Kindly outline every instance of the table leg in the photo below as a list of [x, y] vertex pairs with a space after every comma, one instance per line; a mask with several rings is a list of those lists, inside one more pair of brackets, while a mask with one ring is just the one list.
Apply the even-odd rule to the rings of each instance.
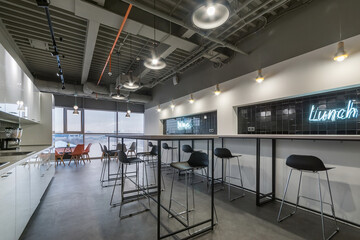
[[[161, 214], [160, 210], [161, 198], [161, 151], [158, 151], [158, 160], [157, 164], [158, 172], [158, 187], [157, 192], [158, 196], [157, 201], [157, 239], [159, 240], [161, 237], [160, 227], [161, 223]], [[158, 144], [157, 142], [158, 148], [160, 148], [161, 144], [161, 140], [158, 140]]]
[[214, 139], [211, 139], [211, 147], [212, 151], [211, 158], [211, 184], [212, 182], [211, 187], [211, 228], [213, 231], [214, 225], [214, 210], [215, 212], [214, 205]]
[[259, 206], [260, 206], [260, 157], [261, 159], [260, 152], [260, 141], [261, 141], [258, 137], [256, 140], [256, 205]]

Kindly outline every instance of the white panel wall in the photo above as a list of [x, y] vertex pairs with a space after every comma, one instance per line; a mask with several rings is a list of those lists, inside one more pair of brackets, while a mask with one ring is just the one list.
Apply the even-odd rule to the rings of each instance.
[[[207, 89], [194, 93], [195, 103], [191, 105], [187, 101], [190, 96], [185, 96], [179, 99], [174, 99], [176, 106], [175, 110], [171, 111], [169, 102], [162, 105], [162, 112], [158, 113], [155, 107], [145, 110], [145, 134], [162, 134], [162, 125], [160, 120], [173, 117], [217, 110], [218, 128], [218, 135], [237, 134], [237, 123], [236, 106], [246, 105], [278, 99], [311, 94], [331, 90], [356, 86], [360, 85], [360, 35], [349, 39], [345, 40], [345, 47], [351, 56], [342, 63], [334, 62], [332, 58], [336, 50], [336, 43], [263, 69], [265, 80], [262, 84], [255, 83], [256, 72], [252, 73], [227, 81], [219, 86], [223, 92], [219, 97], [212, 94], [213, 89]], [[327, 165], [337, 167], [330, 171], [330, 177], [337, 216], [360, 225], [360, 142], [320, 141], [290, 141], [280, 140], [277, 145], [277, 159], [276, 196], [281, 199], [289, 170], [285, 163], [285, 159], [293, 153], [314, 155], [320, 157]], [[242, 166], [245, 188], [255, 189], [255, 140], [233, 140], [229, 139], [225, 141], [225, 146], [235, 153], [243, 154], [242, 161]], [[262, 144], [262, 155], [261, 188], [263, 192], [270, 192], [271, 167], [271, 142], [264, 140]], [[301, 190], [302, 194], [318, 199], [317, 175], [305, 173]], [[296, 192], [299, 174], [295, 173], [292, 179], [287, 197], [288, 201], [295, 202]], [[327, 189], [325, 183], [326, 175], [321, 175], [321, 182], [322, 190], [325, 200], [329, 201]], [[319, 210], [319, 204], [306, 200], [300, 200], [301, 205]], [[235, 166], [233, 166], [232, 174], [237, 174]], [[205, 149], [200, 143], [195, 147]], [[326, 212], [330, 214], [330, 208], [325, 207]]]

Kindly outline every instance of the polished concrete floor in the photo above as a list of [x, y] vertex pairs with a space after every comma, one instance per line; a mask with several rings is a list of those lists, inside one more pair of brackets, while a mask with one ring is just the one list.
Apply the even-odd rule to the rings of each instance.
[[[57, 167], [56, 174], [43, 199], [20, 239], [38, 240], [59, 239], [83, 240], [102, 239], [156, 239], [156, 219], [153, 214], [156, 214], [156, 205], [150, 201], [150, 211], [119, 221], [119, 207], [111, 208], [109, 204], [112, 188], [101, 188], [99, 180], [101, 161], [94, 160], [90, 163], [76, 167], [74, 165]], [[218, 218], [218, 224], [213, 232], [198, 237], [198, 239], [281, 239], [322, 239], [321, 232], [320, 219], [318, 215], [301, 210], [294, 216], [280, 224], [275, 221], [279, 207], [279, 202], [270, 203], [261, 207], [255, 207], [255, 195], [247, 192], [245, 197], [231, 202], [227, 201], [227, 191], [220, 191], [215, 194], [215, 201]], [[210, 215], [210, 196], [207, 192], [205, 183], [195, 184], [195, 211], [190, 214], [190, 222], [192, 223], [207, 219]], [[340, 232], [332, 239], [359, 239], [360, 233], [359, 229], [342, 224], [340, 224]], [[169, 218], [166, 212], [162, 211], [161, 218], [164, 224], [161, 229], [162, 234], [167, 234], [166, 229], [176, 230], [182, 227], [174, 218]], [[185, 199], [184, 179], [176, 179], [174, 187], [174, 197], [182, 203]], [[163, 192], [162, 203], [168, 207], [171, 179], [172, 175], [164, 173], [165, 188]], [[136, 202], [123, 206], [123, 215], [137, 210], [141, 210], [144, 206]], [[326, 220], [327, 234], [331, 232], [332, 222]], [[115, 201], [119, 200], [120, 187], [117, 187], [115, 197]], [[145, 199], [140, 201], [147, 207], [149, 202]], [[151, 169], [149, 169], [149, 181], [152, 181]], [[185, 232], [178, 237], [183, 237], [188, 234]], [[180, 206], [175, 206], [177, 211], [181, 210]], [[113, 171], [117, 167], [113, 161]], [[128, 180], [127, 185], [131, 185]]]

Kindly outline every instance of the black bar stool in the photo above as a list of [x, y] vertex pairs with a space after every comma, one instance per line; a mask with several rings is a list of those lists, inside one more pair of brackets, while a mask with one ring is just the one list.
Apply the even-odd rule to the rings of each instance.
[[[243, 183], [241, 170], [239, 158], [242, 156], [240, 155], [233, 155], [229, 149], [225, 148], [216, 148], [213, 154], [217, 157], [215, 161], [215, 169], [217, 164], [218, 158], [222, 159], [223, 163], [225, 163], [225, 182], [228, 177], [228, 197], [230, 201], [233, 201], [237, 199], [245, 196], [245, 192], [243, 187]], [[236, 196], [238, 197], [231, 198], [231, 179], [235, 179], [240, 180], [241, 188], [243, 191], [242, 195]], [[231, 159], [232, 159], [236, 158], [238, 166], [239, 174], [239, 178], [237, 177], [232, 177], [231, 174]], [[227, 168], [228, 169], [228, 173], [226, 175], [226, 173]]]
[[[287, 182], [285, 187], [284, 194], [281, 204], [277, 219], [278, 222], [280, 222], [295, 214], [298, 207], [300, 197], [315, 201], [320, 202], [321, 217], [322, 231], [323, 239], [325, 240], [325, 233], [323, 211], [323, 204], [330, 205], [335, 223], [336, 230], [326, 239], [332, 238], [338, 231], [339, 233], [339, 228], [337, 224], [331, 190], [328, 174], [328, 170], [333, 168], [326, 168], [323, 162], [318, 158], [314, 156], [300, 155], [292, 155], [287, 158], [286, 163], [291, 169], [288, 176]], [[294, 212], [293, 212], [286, 216], [282, 218], [280, 218], [283, 206], [292, 172], [294, 170], [300, 171], [300, 176], [297, 194], [297, 200]], [[320, 200], [314, 199], [304, 196], [299, 195], [302, 177], [302, 172], [316, 173], [318, 176], [318, 180], [319, 196]], [[326, 171], [327, 181], [331, 203], [323, 202], [322, 198], [320, 176], [320, 172]]]
[[[173, 178], [172, 180], [170, 196], [169, 211], [174, 213], [175, 216], [179, 216], [183, 218], [182, 214], [186, 214], [186, 224], [189, 225], [189, 212], [194, 211], [195, 208], [194, 186], [192, 183], [192, 191], [193, 209], [189, 210], [189, 199], [188, 188], [190, 177], [191, 175], [191, 182], [193, 182], [193, 174], [189, 174], [191, 171], [192, 173], [196, 170], [207, 168], [209, 163], [208, 154], [201, 152], [193, 152], [191, 155], [189, 160], [185, 162], [172, 162], [170, 165], [171, 168], [173, 168]], [[176, 170], [180, 171], [185, 172], [186, 197], [186, 204], [184, 205], [173, 198], [173, 187], [175, 176], [175, 172]], [[173, 201], [181, 206], [185, 208], [185, 211], [178, 213], [171, 209]]]
[[[187, 144], [184, 145], [182, 145], [182, 152], [183, 150], [182, 160], [183, 162], [185, 155], [185, 153], [190, 153], [190, 154], [196, 151], [189, 145]], [[203, 176], [204, 174], [204, 176], [208, 177], [207, 174], [207, 168], [201, 168], [201, 172]], [[196, 183], [204, 182], [203, 181], [203, 180], [200, 181]], [[194, 182], [193, 184], [195, 184]]]
[[[171, 162], [173, 162], [173, 151], [177, 149], [177, 147], [171, 147], [166, 143], [162, 143], [162, 147], [164, 151], [166, 151], [166, 162], [162, 162], [162, 164], [167, 166], [170, 164], [167, 161], [168, 159], [168, 155], [170, 151], [171, 153]], [[164, 154], [161, 155], [164, 156]]]
[[[144, 188], [144, 183], [142, 187], [140, 186], [139, 165], [143, 162], [140, 158], [134, 157], [130, 158], [122, 151], [118, 151], [118, 158], [120, 163], [118, 171], [118, 175], [120, 175], [120, 169], [121, 171], [121, 198], [119, 214], [120, 219], [128, 218], [133, 216], [150, 210], [150, 199], [148, 199], [149, 203], [149, 208], [144, 205], [144, 204], [140, 202], [144, 207], [144, 209], [136, 212], [131, 213], [127, 215], [122, 216], [122, 206], [126, 204], [131, 202], [140, 200], [140, 197], [145, 195], [142, 192], [140, 195], [141, 188]], [[127, 176], [127, 166], [134, 164], [136, 168], [135, 172], [136, 172], [135, 178], [136, 176], [135, 182], [130, 178], [132, 177]], [[127, 179], [135, 185], [135, 190], [131, 190], [125, 191], [125, 180]], [[115, 191], [116, 181], [113, 189], [113, 193]], [[125, 194], [129, 194], [129, 196], [125, 196]], [[135, 195], [132, 193], [136, 193]]]
[[105, 179], [106, 168], [108, 171], [108, 181], [109, 179], [111, 174], [110, 173], [110, 167], [109, 169], [110, 161], [111, 157], [116, 157], [117, 155], [117, 151], [115, 150], [111, 150], [109, 151], [106, 146], [107, 145], [102, 145], [99, 143], [102, 153], [103, 158], [104, 156], [104, 161], [102, 161], [103, 163], [100, 178], [101, 186], [104, 187], [103, 182], [107, 181]]
[[[144, 164], [145, 170], [146, 172], [146, 164], [152, 168], [153, 169], [154, 181], [155, 182], [154, 185], [158, 184], [157, 183], [157, 175], [156, 173], [157, 163], [158, 149], [157, 145], [153, 145], [152, 143], [152, 147], [150, 152], [141, 152], [137, 153], [138, 158], [139, 157], [143, 157]], [[162, 175], [161, 174], [162, 180], [162, 182], [165, 190], [165, 183]]]

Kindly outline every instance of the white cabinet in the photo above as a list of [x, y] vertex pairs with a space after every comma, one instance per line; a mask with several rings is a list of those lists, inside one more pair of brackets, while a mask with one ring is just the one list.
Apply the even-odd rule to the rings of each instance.
[[21, 235], [27, 224], [31, 216], [30, 193], [30, 169], [27, 162], [16, 166], [16, 183], [15, 187], [16, 191], [15, 198], [16, 196], [15, 204], [16, 202], [16, 216], [15, 214], [16, 222], [16, 238], [18, 239]]
[[16, 239], [16, 235], [15, 214], [16, 210], [15, 191], [15, 168], [11, 169], [4, 174], [0, 176], [0, 232], [2, 240], [11, 240]]

